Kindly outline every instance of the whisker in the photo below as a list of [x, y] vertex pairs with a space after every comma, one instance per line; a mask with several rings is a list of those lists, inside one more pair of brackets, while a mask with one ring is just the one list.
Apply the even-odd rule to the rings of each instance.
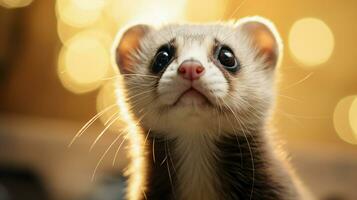
[[[255, 182], [255, 167], [254, 158], [249, 141], [243, 127], [245, 125], [242, 122], [236, 115], [230, 106], [224, 101], [223, 101], [225, 104], [229, 109], [232, 113], [236, 120], [240, 126], [243, 133], [245, 139], [247, 143], [251, 159], [252, 169], [252, 187], [250, 196], [250, 200], [251, 200], [253, 195]], [[247, 130], [247, 127], [244, 128]]]
[[147, 141], [150, 133], [151, 132], [151, 128], [150, 127], [146, 135], [144, 142], [145, 145]]
[[153, 159], [153, 163], [157, 162], [156, 161], [155, 156], [155, 137], [153, 138], [152, 151], [153, 152], [152, 155]]
[[302, 83], [311, 77], [314, 73], [315, 72], [312, 72], [310, 73], [302, 79], [290, 85], [285, 88], [281, 89], [282, 90], [286, 90], [296, 86]]
[[165, 156], [165, 157], [160, 164], [161, 167], [165, 162], [167, 160], [167, 156]]
[[[168, 173], [171, 186], [172, 190], [172, 191], [176, 191], [174, 189], [173, 182], [170, 169], [168, 159], [166, 159], [166, 166]], [[167, 151], [167, 140], [165, 140], [165, 154], [166, 158], [168, 158]], [[170, 160], [170, 157], [169, 158]]]
[[155, 90], [156, 89], [149, 89], [151, 90], [147, 90], [137, 94], [130, 96], [128, 94], [128, 98], [126, 100], [128, 101], [138, 96], [149, 93]]
[[292, 116], [288, 114], [284, 111], [279, 109], [276, 109], [276, 112], [281, 114], [285, 117], [286, 117], [294, 122], [298, 125], [300, 126], [298, 127], [303, 127], [303, 124], [298, 120]]
[[114, 107], [116, 107], [116, 104], [113, 104], [107, 107], [103, 110], [99, 112], [93, 117], [78, 131], [69, 144], [68, 147], [71, 147], [77, 138], [79, 138], [93, 123], [100, 117], [105, 113], [107, 112]]
[[93, 143], [92, 144], [89, 150], [89, 151], [93, 151], [92, 150], [96, 144], [99, 140], [104, 134], [111, 126], [112, 125], [122, 116], [118, 116], [114, 118], [102, 131], [97, 137]]
[[114, 113], [105, 121], [104, 126], [108, 126], [107, 125], [114, 117], [114, 116], [119, 114], [119, 112], [116, 112]]
[[[242, 152], [241, 145], [238, 138], [237, 134], [235, 132], [235, 135], [238, 146], [240, 154], [242, 155]], [[227, 115], [227, 113], [224, 113], [224, 115], [227, 120], [231, 126], [234, 130], [236, 132], [237, 132], [234, 127], [234, 126], [230, 121]], [[241, 160], [240, 158], [241, 162], [241, 166], [243, 166], [243, 158], [244, 157], [240, 156]]]
[[238, 11], [244, 6], [247, 0], [243, 0], [233, 12], [228, 18], [229, 19], [235, 16]]
[[133, 73], [129, 74], [123, 74], [120, 76], [139, 76], [143, 77], [156, 78], [156, 79], [160, 77], [159, 76], [144, 74]]
[[93, 172], [93, 174], [91, 180], [94, 181], [95, 175], [97, 171], [97, 170], [101, 163], [104, 158], [114, 144], [119, 140], [120, 136], [119, 134], [115, 139], [109, 146], [100, 158]]
[[[333, 118], [329, 115], [313, 116], [307, 116], [299, 115], [288, 113], [284, 111], [284, 114], [292, 117], [304, 119], [330, 119]], [[278, 111], [282, 111], [280, 108]]]
[[278, 96], [283, 97], [287, 99], [299, 102], [303, 102], [299, 99], [297, 99], [293, 97], [287, 96], [286, 95], [278, 94]]
[[127, 139], [127, 135], [126, 135], [121, 142], [116, 151], [114, 156], [112, 165], [114, 166], [117, 158], [117, 156], [119, 152], [119, 151], [126, 140]]
[[172, 167], [174, 170], [175, 174], [177, 174], [177, 172], [174, 164], [172, 158], [170, 150], [171, 149], [167, 147], [167, 143], [166, 141], [165, 144], [166, 148], [165, 146], [166, 150], [167, 148], [167, 152], [169, 156], [169, 159], [171, 163]]
[[130, 86], [130, 90], [132, 88], [136, 88], [134, 87], [141, 88], [143, 87], [138, 87], [139, 86], [144, 86], [145, 88], [149, 88], [155, 86], [156, 82], [157, 81], [144, 81], [146, 82], [142, 81], [144, 82], [138, 81], [131, 81], [131, 84], [135, 86]]
[[141, 186], [141, 190], [144, 196], [145, 200], [149, 200], [147, 198], [147, 196], [143, 188]]
[[[118, 148], [115, 153], [113, 161], [113, 163], [111, 164], [115, 165], [115, 162], [120, 149], [121, 149], [122, 146], [125, 140], [127, 139], [128, 135], [126, 135], [123, 140], [120, 144]], [[142, 116], [136, 123], [136, 125], [138, 125], [144, 117], [149, 111], [144, 114]], [[124, 132], [128, 130], [128, 128], [125, 129], [121, 131], [119, 136], [121, 136]]]

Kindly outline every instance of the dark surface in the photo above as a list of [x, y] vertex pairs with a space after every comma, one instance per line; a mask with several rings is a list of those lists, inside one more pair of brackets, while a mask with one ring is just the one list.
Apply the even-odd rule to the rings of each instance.
[[29, 170], [23, 169], [0, 168], [0, 200], [48, 200], [47, 192], [42, 182], [35, 173]]

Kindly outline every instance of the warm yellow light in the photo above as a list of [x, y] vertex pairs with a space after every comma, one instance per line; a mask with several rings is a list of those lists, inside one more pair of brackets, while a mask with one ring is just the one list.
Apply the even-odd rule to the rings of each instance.
[[187, 1], [185, 12], [186, 18], [188, 21], [199, 22], [215, 21], [222, 20], [224, 17], [225, 12], [228, 4], [228, 0], [197, 0], [193, 1]]
[[[117, 104], [117, 100], [115, 92], [116, 88], [116, 80], [118, 79], [113, 76], [104, 81], [106, 82], [105, 83], [101, 88], [98, 94], [97, 99], [97, 109], [98, 113], [103, 110], [104, 110], [109, 107]], [[103, 114], [100, 118], [100, 119], [105, 126], [107, 126], [108, 125], [120, 115], [119, 107], [117, 105], [115, 108], [111, 109]], [[125, 125], [121, 119], [117, 119], [116, 121], [112, 123], [109, 129], [114, 131], [118, 131], [123, 130], [125, 129], [124, 125]]]
[[114, 18], [118, 25], [131, 24], [129, 23], [138, 22], [154, 24], [164, 23], [174, 21], [182, 20], [185, 7], [186, 0], [166, 1], [168, 0], [149, 0], [151, 1], [143, 0], [131, 0], [129, 4], [127, 0], [114, 0], [108, 8], [108, 14], [113, 18]]
[[333, 117], [334, 125], [335, 129], [341, 139], [349, 143], [353, 144], [357, 144], [357, 139], [356, 135], [357, 133], [352, 130], [355, 129], [356, 123], [357, 103], [357, 96], [350, 96], [344, 98], [340, 100], [335, 109], [334, 114], [334, 119]]
[[84, 10], [92, 11], [94, 10], [101, 9], [106, 5], [109, 0], [72, 0], [75, 5], [80, 8]]
[[101, 15], [101, 14], [103, 7], [97, 3], [99, 0], [85, 1], [85, 4], [81, 1], [77, 0], [57, 0], [56, 9], [58, 17], [61, 20], [65, 23], [71, 26], [76, 27], [85, 27], [90, 25], [94, 23], [98, 20]]
[[349, 121], [354, 134], [354, 136], [357, 142], [357, 98], [355, 98], [351, 105], [349, 112]]
[[5, 7], [8, 8], [16, 8], [25, 7], [29, 5], [34, 1], [32, 0], [0, 0], [0, 5]]
[[129, 138], [129, 143], [130, 149], [129, 153], [131, 158], [131, 161], [124, 175], [129, 175], [129, 184], [128, 191], [126, 195], [126, 199], [139, 199], [139, 198], [143, 192], [146, 193], [146, 183], [144, 178], [146, 175], [146, 168], [144, 156], [146, 152], [144, 146], [145, 139], [144, 134], [131, 114], [129, 107], [126, 103], [125, 98], [125, 91], [119, 86], [122, 86], [122, 79], [118, 78], [116, 82], [117, 89], [115, 90], [117, 99], [117, 104], [119, 108], [120, 112], [121, 119], [126, 122], [126, 128], [127, 132], [125, 136]]
[[86, 32], [78, 34], [68, 41], [62, 49], [60, 53], [58, 66], [58, 70], [59, 76], [62, 82], [65, 87], [73, 92], [78, 93], [82, 93], [86, 92], [91, 91], [97, 88], [102, 84], [103, 80], [107, 75], [110, 67], [110, 57], [108, 47], [102, 42], [94, 35], [90, 32]]
[[[110, 20], [103, 17], [102, 17], [95, 23], [83, 30], [87, 31], [86, 32], [90, 31], [91, 32], [96, 32], [98, 37], [102, 38], [105, 37], [105, 43], [110, 46], [116, 34], [117, 29], [116, 24], [111, 21]], [[79, 32], [83, 32], [82, 28], [73, 27], [67, 24], [60, 20], [58, 20], [57, 25], [57, 31], [60, 41], [61, 39], [62, 44], [64, 44], [71, 38]]]
[[57, 25], [57, 30], [58, 36], [60, 40], [63, 44], [65, 43], [71, 38], [79, 32], [82, 30], [79, 28], [73, 27], [67, 24], [60, 20], [58, 20]]
[[334, 47], [334, 37], [332, 32], [328, 26], [322, 21], [318, 19], [314, 18], [304, 18], [294, 23], [290, 31], [289, 38], [289, 44], [290, 50], [293, 56], [296, 60], [304, 65], [303, 67], [312, 68], [310, 67], [316, 66], [325, 62], [329, 59], [333, 51]]

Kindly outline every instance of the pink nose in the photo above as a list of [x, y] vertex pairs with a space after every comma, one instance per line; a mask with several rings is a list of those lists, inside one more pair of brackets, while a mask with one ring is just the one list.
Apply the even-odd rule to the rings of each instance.
[[199, 79], [204, 73], [205, 71], [205, 69], [200, 62], [192, 60], [188, 60], [183, 62], [178, 69], [178, 74], [182, 76], [184, 79], [191, 80], [191, 81]]

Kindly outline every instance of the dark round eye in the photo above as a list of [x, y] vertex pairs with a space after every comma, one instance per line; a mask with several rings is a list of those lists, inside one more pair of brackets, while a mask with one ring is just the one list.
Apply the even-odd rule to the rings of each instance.
[[174, 53], [174, 49], [171, 45], [167, 44], [159, 48], [154, 58], [152, 66], [152, 70], [154, 73], [158, 73], [168, 66], [172, 60]]
[[238, 69], [240, 65], [231, 49], [229, 47], [223, 46], [218, 50], [217, 59], [224, 68], [231, 72], [236, 72]]

